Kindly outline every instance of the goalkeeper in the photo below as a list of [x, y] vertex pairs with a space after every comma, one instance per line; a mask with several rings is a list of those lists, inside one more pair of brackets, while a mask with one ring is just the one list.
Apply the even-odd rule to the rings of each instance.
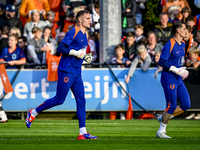
[[56, 93], [55, 97], [47, 100], [40, 105], [35, 109], [30, 109], [27, 114], [26, 123], [27, 127], [30, 128], [33, 120], [35, 119], [36, 115], [45, 110], [64, 103], [66, 97], [70, 88], [75, 96], [76, 101], [77, 111], [77, 115], [79, 122], [79, 135], [77, 139], [78, 140], [93, 139], [97, 139], [97, 137], [90, 134], [86, 131], [86, 127], [85, 123], [86, 117], [86, 110], [85, 105], [86, 101], [84, 95], [84, 87], [81, 75], [81, 67], [83, 59], [89, 63], [93, 60], [91, 54], [86, 54], [86, 50], [88, 43], [87, 37], [86, 35], [86, 31], [90, 26], [91, 21], [90, 12], [86, 11], [87, 10], [82, 10], [77, 13], [76, 17], [76, 21], [77, 25], [69, 31], [59, 45], [57, 51], [62, 54], [61, 60], [60, 60], [58, 68], [58, 80]]
[[[163, 69], [161, 77], [161, 83], [163, 87], [165, 95], [167, 108], [163, 114], [163, 115], [158, 117], [158, 121], [160, 122], [160, 127], [156, 135], [157, 138], [172, 138], [166, 135], [166, 127], [170, 119], [182, 113], [187, 110], [190, 106], [190, 98], [187, 90], [183, 82], [184, 79], [188, 76], [189, 72], [183, 68], [185, 53], [185, 43], [183, 40], [186, 36], [186, 26], [180, 21], [173, 23], [172, 30], [173, 35], [174, 33], [174, 37], [167, 42], [163, 48], [161, 56], [160, 55], [159, 65], [163, 67]], [[177, 100], [179, 100], [181, 106], [177, 106]]]

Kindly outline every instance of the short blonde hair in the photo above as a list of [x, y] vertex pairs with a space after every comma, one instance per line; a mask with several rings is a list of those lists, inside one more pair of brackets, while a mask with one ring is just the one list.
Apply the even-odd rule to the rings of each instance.
[[75, 7], [73, 10], [73, 14], [76, 15], [79, 11], [84, 10], [83, 8], [79, 6], [80, 7]]
[[22, 36], [21, 35], [21, 32], [19, 28], [15, 27], [13, 27], [9, 30], [15, 30], [18, 37]]
[[147, 50], [145, 46], [144, 45], [140, 45], [137, 49], [138, 53], [147, 52]]
[[198, 47], [191, 47], [189, 50], [189, 54], [193, 53], [197, 53], [195, 54], [199, 55], [200, 51]]
[[48, 11], [46, 16], [49, 17], [47, 16], [54, 15], [55, 17], [55, 12], [51, 10], [49, 11]]
[[42, 32], [42, 29], [38, 27], [33, 27], [32, 32], [33, 33], [35, 33], [39, 31]]
[[139, 24], [140, 25], [135, 25], [134, 28], [135, 30], [138, 29], [144, 30], [144, 26]]

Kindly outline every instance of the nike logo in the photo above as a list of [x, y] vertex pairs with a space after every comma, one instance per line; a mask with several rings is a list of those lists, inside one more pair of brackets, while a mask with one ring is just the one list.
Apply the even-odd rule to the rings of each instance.
[[177, 53], [177, 54], [181, 51], [179, 51], [175, 53]]

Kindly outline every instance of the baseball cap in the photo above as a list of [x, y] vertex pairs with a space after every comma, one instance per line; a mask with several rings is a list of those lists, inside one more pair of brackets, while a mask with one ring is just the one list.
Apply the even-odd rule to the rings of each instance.
[[16, 12], [16, 7], [13, 5], [10, 4], [6, 6], [6, 11], [15, 12]]

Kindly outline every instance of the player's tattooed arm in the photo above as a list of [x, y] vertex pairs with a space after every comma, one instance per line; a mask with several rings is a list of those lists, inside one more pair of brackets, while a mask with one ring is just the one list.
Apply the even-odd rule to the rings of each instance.
[[169, 121], [171, 117], [171, 114], [170, 114], [166, 112], [164, 112], [162, 116], [162, 123], [164, 124], [168, 124]]

